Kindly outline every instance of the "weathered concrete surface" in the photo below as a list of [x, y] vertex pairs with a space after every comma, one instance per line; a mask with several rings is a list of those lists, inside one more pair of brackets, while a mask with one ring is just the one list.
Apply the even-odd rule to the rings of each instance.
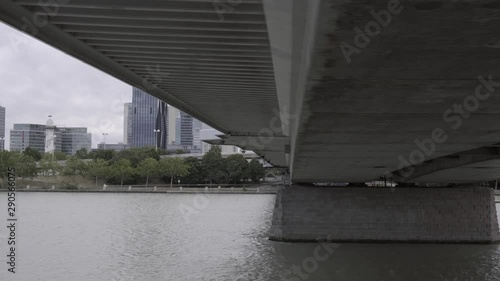
[[292, 186], [278, 191], [270, 234], [272, 240], [293, 241], [307, 241], [326, 240], [348, 242], [411, 242], [434, 243], [491, 243], [500, 241], [500, 236], [493, 190], [485, 188], [400, 188], [396, 189], [366, 188], [327, 188]]
[[[410, 153], [418, 149], [414, 141], [428, 139], [435, 128], [441, 128], [447, 135], [446, 141], [436, 145], [435, 151], [425, 156], [427, 160], [477, 148], [497, 145], [498, 141], [495, 131], [500, 125], [500, 88], [496, 88], [489, 98], [479, 101], [477, 109], [462, 119], [460, 126], [454, 128], [458, 121], [444, 120], [443, 115], [449, 109], [454, 110], [454, 104], [463, 104], [466, 99], [474, 96], [477, 87], [481, 84], [477, 78], [491, 76], [493, 81], [500, 82], [500, 72], [494, 58], [500, 56], [500, 11], [498, 1], [464, 0], [414, 1], [364, 0], [346, 1], [330, 0], [321, 2], [316, 39], [314, 43], [315, 51], [311, 59], [309, 76], [301, 110], [296, 140], [292, 140], [293, 158], [292, 177], [295, 182], [327, 181], [352, 182], [369, 181], [398, 169], [401, 162], [398, 157], [409, 158]], [[486, 162], [479, 176], [476, 169], [464, 169], [459, 172], [448, 172], [421, 180], [445, 182], [493, 180], [498, 176], [498, 167]], [[368, 36], [370, 42], [362, 47], [355, 44], [356, 27], [364, 31], [368, 23], [377, 23], [371, 13], [386, 10], [391, 3], [398, 3], [401, 13], [391, 14], [391, 20], [374, 36]], [[351, 55], [349, 64], [341, 48], [343, 42], [355, 47], [360, 51]], [[458, 118], [459, 114], [453, 113], [447, 117]], [[480, 93], [487, 93], [483, 85]]]

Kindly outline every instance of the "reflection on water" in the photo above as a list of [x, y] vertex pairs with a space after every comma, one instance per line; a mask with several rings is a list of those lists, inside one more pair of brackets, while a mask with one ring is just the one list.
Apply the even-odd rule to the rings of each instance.
[[[366, 244], [320, 245], [316, 243], [281, 243], [267, 240], [274, 200], [274, 195], [209, 195], [205, 197], [188, 194], [92, 194], [70, 193], [18, 193], [19, 211], [18, 242], [18, 271], [15, 275], [8, 273], [5, 256], [7, 252], [6, 231], [0, 228], [0, 253], [1, 259], [0, 280], [43, 281], [155, 280], [294, 280], [331, 281], [370, 280], [454, 280], [500, 280], [500, 245]], [[6, 194], [0, 194], [0, 206], [6, 202]], [[0, 220], [6, 221], [6, 212], [1, 211]]]

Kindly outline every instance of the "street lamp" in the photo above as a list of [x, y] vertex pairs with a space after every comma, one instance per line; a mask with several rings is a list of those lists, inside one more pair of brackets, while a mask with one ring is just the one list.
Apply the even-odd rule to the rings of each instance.
[[157, 152], [158, 148], [158, 138], [157, 134], [160, 133], [160, 129], [156, 129], [154, 130], [155, 136], [155, 149]]
[[108, 133], [102, 133], [104, 142], [104, 148], [102, 149], [106, 150], [106, 135], [107, 137]]

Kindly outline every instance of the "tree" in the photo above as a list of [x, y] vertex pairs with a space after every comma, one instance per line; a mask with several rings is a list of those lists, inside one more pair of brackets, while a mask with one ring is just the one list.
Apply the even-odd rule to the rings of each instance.
[[98, 149], [100, 150], [92, 151], [88, 154], [88, 158], [94, 159], [102, 159], [108, 161], [112, 159], [115, 155], [116, 152], [113, 150], [102, 150]]
[[113, 157], [112, 162], [115, 162], [121, 159], [127, 159], [131, 161], [133, 167], [137, 167], [140, 162], [148, 158], [152, 158], [158, 160], [160, 159], [159, 154], [154, 148], [148, 147], [144, 147], [142, 148], [134, 148], [120, 151]]
[[159, 174], [162, 176], [166, 176], [170, 177], [170, 187], [172, 187], [173, 182], [173, 178], [178, 176], [181, 177], [185, 176], [189, 174], [189, 166], [183, 159], [174, 157], [167, 157], [169, 158], [164, 158], [159, 161]]
[[98, 184], [98, 179], [107, 177], [110, 173], [108, 163], [106, 160], [102, 159], [97, 159], [90, 162], [87, 164], [88, 172], [87, 172], [89, 176], [94, 177], [96, 182], [96, 187]]
[[54, 154], [54, 159], [59, 161], [62, 160], [67, 160], [68, 156], [64, 153], [60, 151], [55, 151]]
[[231, 181], [234, 183], [239, 182], [243, 176], [244, 172], [248, 169], [248, 163], [246, 159], [240, 154], [234, 154], [232, 155], [231, 155], [225, 159], [225, 167], [226, 171], [229, 181]]
[[30, 156], [24, 154], [20, 156], [18, 162], [17, 160], [17, 165], [16, 169], [17, 175], [21, 177], [22, 178], [32, 178], [36, 176], [37, 174], [37, 167], [35, 159], [34, 159]]
[[[115, 175], [116, 177], [120, 178], [120, 184], [122, 187], [124, 179], [126, 179], [130, 177], [134, 174], [134, 170], [131, 164], [131, 161], [127, 159], [120, 159], [111, 166], [112, 170], [111, 174]], [[155, 161], [157, 160], [152, 159]]]
[[221, 150], [220, 146], [214, 145], [210, 149], [203, 157], [201, 162], [204, 173], [207, 177], [210, 182], [210, 187], [213, 181], [219, 179], [223, 170], [223, 159], [221, 155]]
[[64, 153], [60, 151], [56, 151], [52, 154], [51, 152], [44, 153], [43, 157], [42, 157], [43, 159], [47, 158], [47, 159], [60, 161], [65, 160], [67, 160], [68, 156]]
[[43, 159], [39, 161], [39, 168], [43, 175], [48, 175], [53, 176], [57, 173], [56, 172], [60, 170], [60, 166], [57, 162], [52, 160], [52, 158], [50, 154], [46, 153], [43, 158]]
[[280, 168], [274, 167], [272, 168], [268, 168], [266, 172], [266, 177], [278, 177], [282, 176], [286, 174], [286, 170], [284, 168]]
[[136, 148], [142, 158], [143, 159], [148, 158], [152, 158], [156, 160], [160, 160], [160, 156], [158, 151], [157, 151], [155, 147], [144, 147], [140, 148]]
[[16, 151], [0, 151], [0, 172], [1, 174], [0, 178], [5, 180], [8, 174], [9, 168], [13, 168], [16, 170], [11, 172], [19, 177], [24, 178], [31, 178], [36, 177], [37, 173], [37, 166], [36, 162], [32, 157], [20, 152]]
[[81, 159], [88, 159], [90, 158], [89, 153], [86, 148], [82, 148], [78, 150], [77, 150], [75, 154], [75, 156]]
[[203, 169], [200, 160], [199, 160], [195, 157], [188, 157], [183, 161], [189, 166], [188, 173], [190, 173], [184, 176], [181, 176], [181, 181], [185, 183], [203, 183], [206, 177], [205, 177]]
[[138, 174], [146, 177], [146, 186], [148, 186], [149, 180], [149, 178], [158, 175], [158, 164], [159, 164], [157, 160], [153, 158], [146, 158], [138, 164], [137, 169]]
[[71, 156], [66, 160], [65, 165], [63, 169], [63, 175], [68, 176], [76, 176], [80, 175], [82, 176], [86, 174], [87, 170], [87, 166], [85, 162], [78, 158], [74, 156]]
[[32, 158], [37, 162], [41, 160], [42, 158], [42, 154], [37, 150], [30, 147], [26, 147], [23, 153], [23, 154]]
[[259, 161], [255, 159], [252, 159], [250, 163], [248, 165], [247, 174], [250, 179], [254, 182], [257, 183], [261, 181], [259, 180], [265, 176], [265, 170], [261, 163], [259, 163]]
[[0, 172], [1, 174], [0, 179], [4, 179], [7, 177], [8, 169], [9, 168], [14, 167], [12, 168], [17, 168], [18, 166], [17, 164], [21, 155], [19, 152], [12, 152], [3, 150], [1, 151], [0, 152]]
[[169, 155], [172, 153], [170, 152], [169, 151], [162, 148], [158, 148], [158, 152], [157, 150], [159, 156], [165, 155]]

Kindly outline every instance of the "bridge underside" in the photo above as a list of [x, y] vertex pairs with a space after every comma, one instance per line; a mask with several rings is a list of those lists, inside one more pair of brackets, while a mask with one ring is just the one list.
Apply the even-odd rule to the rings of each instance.
[[493, 180], [499, 176], [498, 129], [500, 125], [499, 70], [495, 59], [500, 53], [500, 6], [495, 1], [479, 0], [399, 1], [395, 0], [359, 1], [318, 0], [228, 1], [196, 0], [189, 1], [75, 0], [6, 0], [0, 2], [0, 20], [163, 100], [223, 132], [222, 144], [232, 144], [254, 151], [276, 166], [289, 168], [292, 182], [365, 182], [387, 177], [403, 182], [441, 182], [454, 183]]
[[[316, 39], [296, 134], [294, 139], [292, 173], [296, 182], [326, 181], [365, 182], [387, 175], [401, 181], [424, 182], [457, 182], [495, 179], [499, 175], [497, 161], [491, 161], [499, 156], [497, 131], [500, 126], [500, 82], [500, 74], [494, 58], [500, 55], [500, 37], [491, 33], [499, 28], [500, 11], [496, 2], [483, 1], [323, 1], [318, 13], [319, 22], [316, 29]], [[487, 158], [476, 157], [476, 162], [463, 162], [451, 160], [454, 164], [444, 165], [405, 177], [393, 172], [409, 165], [416, 171], [422, 171], [420, 162], [436, 160], [443, 162], [446, 157], [457, 157], [479, 148], [491, 149]], [[484, 151], [474, 151], [481, 155], [485, 155]]]

